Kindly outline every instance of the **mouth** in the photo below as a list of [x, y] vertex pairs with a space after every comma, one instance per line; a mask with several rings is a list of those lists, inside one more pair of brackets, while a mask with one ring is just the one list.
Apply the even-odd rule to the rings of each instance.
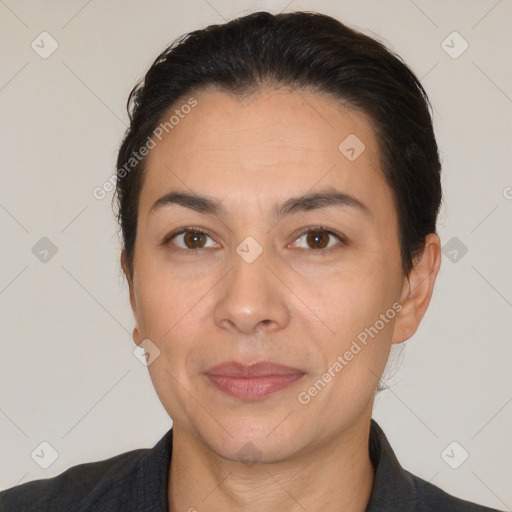
[[259, 400], [288, 387], [303, 377], [306, 373], [298, 369], [289, 367], [266, 361], [245, 365], [241, 363], [231, 361], [212, 367], [205, 372], [206, 376], [216, 389], [238, 399], [245, 400]]

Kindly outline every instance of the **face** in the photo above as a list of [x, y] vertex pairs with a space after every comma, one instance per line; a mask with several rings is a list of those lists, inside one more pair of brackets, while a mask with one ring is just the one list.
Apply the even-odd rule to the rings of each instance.
[[[281, 89], [261, 91], [244, 101], [218, 91], [204, 91], [194, 95], [197, 103], [149, 153], [140, 198], [131, 299], [136, 322], [133, 338], [138, 345], [144, 340], [149, 353], [157, 356], [148, 368], [157, 394], [177, 428], [187, 432], [220, 456], [237, 461], [246, 442], [256, 447], [260, 461], [272, 462], [307, 453], [345, 433], [363, 417], [369, 417], [374, 394], [403, 314], [399, 303], [408, 296], [407, 278], [402, 275], [398, 233], [398, 221], [392, 194], [381, 172], [377, 144], [368, 119], [361, 113], [345, 110], [330, 97]], [[259, 375], [248, 375], [247, 364], [266, 361], [289, 369], [261, 365]], [[228, 361], [243, 365], [214, 372], [212, 368]], [[207, 198], [211, 203], [186, 200], [186, 194]], [[162, 198], [172, 192], [184, 195]]]

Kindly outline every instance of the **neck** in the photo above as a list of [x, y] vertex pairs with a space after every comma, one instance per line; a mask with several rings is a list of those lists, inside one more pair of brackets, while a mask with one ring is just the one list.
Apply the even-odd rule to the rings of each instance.
[[328, 440], [312, 453], [276, 463], [247, 465], [238, 461], [227, 460], [218, 456], [206, 447], [199, 438], [177, 425], [173, 425], [173, 450], [169, 475], [169, 512], [203, 510], [217, 512], [229, 510], [249, 512], [265, 510], [269, 512], [322, 511], [364, 512], [370, 498], [374, 474], [368, 450], [370, 415], [360, 418], [345, 431]]

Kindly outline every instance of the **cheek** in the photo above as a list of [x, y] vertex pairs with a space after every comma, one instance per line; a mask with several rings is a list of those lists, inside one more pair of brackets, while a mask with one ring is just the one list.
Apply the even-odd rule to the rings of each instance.
[[188, 383], [197, 375], [200, 364], [198, 357], [203, 353], [201, 349], [208, 345], [205, 335], [212, 332], [211, 328], [211, 293], [216, 281], [211, 275], [194, 279], [186, 278], [157, 265], [152, 266], [139, 264], [140, 277], [137, 290], [138, 306], [137, 321], [141, 336], [152, 341], [158, 349], [159, 356], [148, 368], [154, 386], [162, 401], [173, 406], [173, 410], [180, 410], [183, 404], [178, 406], [176, 401], [181, 394], [181, 385]]
[[320, 298], [316, 309], [322, 311], [325, 324], [329, 325], [331, 332], [327, 335], [318, 335], [315, 341], [316, 348], [322, 355], [323, 366], [317, 366], [318, 371], [311, 375], [303, 390], [302, 400], [311, 400], [313, 408], [323, 409], [323, 419], [336, 424], [339, 420], [339, 411], [344, 411], [344, 415], [356, 415], [373, 396], [376, 387], [388, 360], [396, 311], [393, 307], [393, 298], [384, 286], [377, 286], [378, 281], [356, 279], [356, 282], [345, 281], [334, 285]]
[[201, 275], [188, 275], [193, 269], [191, 264], [184, 270], [182, 265], [177, 269], [170, 263], [162, 260], [159, 251], [139, 251], [136, 271], [137, 275], [135, 290], [137, 299], [137, 314], [138, 326], [144, 336], [148, 338], [162, 341], [174, 335], [178, 331], [182, 334], [193, 322], [202, 298], [208, 289], [212, 287], [212, 276], [205, 273]]
[[193, 358], [197, 350], [197, 345], [204, 337], [204, 320], [198, 317], [201, 311], [201, 285], [197, 283], [185, 283], [183, 280], [164, 278], [160, 272], [147, 272], [143, 275], [141, 266], [141, 278], [138, 289], [138, 325], [142, 338], [148, 338], [156, 347], [155, 351], [158, 355], [148, 367], [149, 374], [156, 392], [160, 400], [173, 420], [186, 421], [182, 411], [187, 411], [191, 408], [190, 397], [184, 390], [185, 388], [195, 395], [194, 390], [190, 385], [190, 371], [194, 366]]
[[[363, 265], [361, 261], [357, 265], [339, 267], [339, 270], [323, 275], [318, 275], [316, 279], [308, 279], [303, 286], [302, 296], [307, 298], [305, 301], [311, 311], [317, 312], [324, 325], [328, 328], [332, 337], [336, 338], [342, 343], [354, 338], [366, 328], [371, 326], [392, 307], [398, 296], [398, 287], [393, 281], [399, 282], [396, 278], [394, 269], [386, 267], [381, 260], [374, 259], [371, 263]], [[387, 334], [390, 329], [390, 319], [386, 318], [386, 325], [380, 329]]]
[[[323, 355], [326, 367], [313, 377], [329, 381], [330, 391], [324, 394], [324, 398], [346, 406], [350, 396], [350, 400], [363, 399], [371, 395], [384, 369], [388, 358], [396, 312], [398, 295], [397, 276], [400, 272], [398, 265], [392, 266], [386, 265], [385, 258], [375, 257], [369, 265], [363, 265], [360, 259], [360, 266], [345, 267], [328, 278], [317, 282], [316, 293], [313, 294], [313, 287], [308, 288], [308, 305], [312, 311], [318, 312], [324, 326], [322, 332], [318, 332], [315, 345]], [[337, 377], [330, 379], [324, 372], [329, 371]]]

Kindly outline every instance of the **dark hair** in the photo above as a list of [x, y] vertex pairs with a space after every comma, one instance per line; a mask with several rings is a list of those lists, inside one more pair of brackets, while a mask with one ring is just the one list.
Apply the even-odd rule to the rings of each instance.
[[123, 246], [131, 278], [134, 270], [134, 254], [139, 198], [143, 182], [145, 158], [139, 157], [139, 151], [147, 142], [174, 104], [193, 92], [212, 87], [236, 95], [250, 94], [264, 86], [286, 86], [332, 96], [346, 107], [364, 112], [370, 119], [379, 145], [382, 171], [393, 192], [397, 214], [403, 273], [409, 274], [415, 259], [423, 252], [426, 236], [436, 231], [436, 220], [441, 201], [440, 164], [427, 94], [413, 73], [400, 58], [379, 42], [344, 25], [336, 19], [318, 13], [296, 12], [273, 15], [267, 12], [257, 12], [220, 25], [213, 25], [182, 36], [158, 56], [143, 79], [133, 89], [127, 102], [130, 124], [118, 153], [116, 190], [118, 209], [117, 218], [122, 230]]

